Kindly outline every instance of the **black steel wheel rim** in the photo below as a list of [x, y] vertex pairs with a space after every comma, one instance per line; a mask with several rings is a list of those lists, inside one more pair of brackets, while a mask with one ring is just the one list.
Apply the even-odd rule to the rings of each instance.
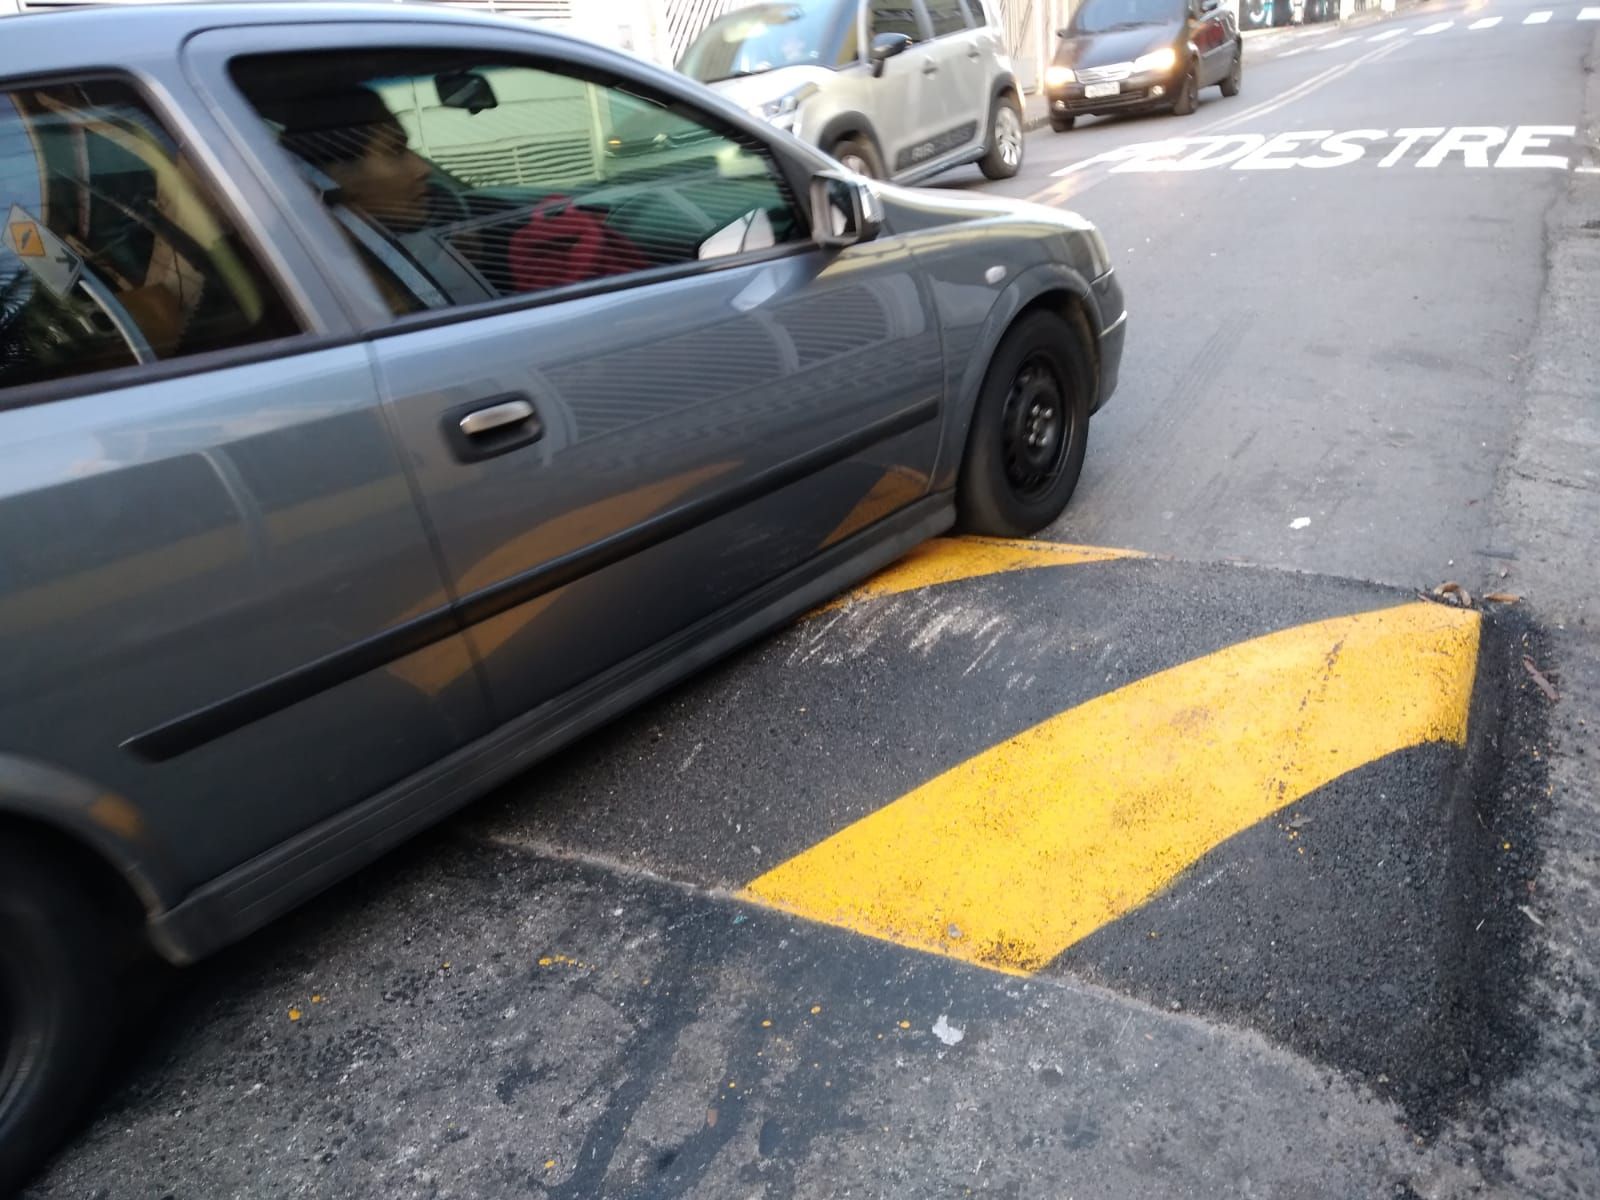
[[1002, 448], [1006, 480], [1014, 495], [1024, 502], [1036, 500], [1048, 492], [1059, 476], [1071, 444], [1073, 429], [1067, 389], [1055, 364], [1045, 354], [1036, 352], [1024, 360], [1013, 379], [1002, 413]]

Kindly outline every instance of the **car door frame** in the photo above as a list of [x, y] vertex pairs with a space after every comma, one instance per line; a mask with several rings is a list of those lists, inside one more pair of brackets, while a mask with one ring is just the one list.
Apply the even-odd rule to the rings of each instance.
[[[876, 522], [870, 529], [841, 540], [646, 654], [606, 669], [549, 704], [523, 714], [345, 813], [206, 885], [153, 920], [152, 936], [175, 961], [197, 958], [259, 927], [547, 755], [889, 563], [955, 523], [953, 493], [931, 490]], [[514, 52], [566, 69], [587, 67], [598, 75], [616, 75], [615, 55], [507, 22], [453, 17], [433, 20], [418, 13], [403, 21], [391, 17], [309, 24], [300, 21], [210, 28], [184, 48], [183, 68], [190, 87], [213, 106], [212, 118], [239, 152], [239, 162], [299, 230], [332, 288], [343, 290], [363, 341], [396, 328], [395, 320], [365, 268], [301, 182], [281, 178], [282, 155], [267, 129], [227, 77], [227, 62], [243, 54], [325, 47], [335, 25], [370, 33], [375, 46], [389, 45], [384, 30], [427, 30], [434, 46], [458, 38], [472, 49], [506, 34], [525, 42]], [[652, 88], [703, 111], [766, 146], [785, 176], [800, 184], [794, 194], [811, 220], [809, 179], [834, 165], [812, 148], [751, 119], [733, 105], [655, 69], [630, 63], [630, 73], [647, 77]], [[476, 317], [547, 302], [533, 295], [472, 306]], [[942, 392], [930, 419], [941, 430], [948, 420], [950, 398]], [[815, 246], [799, 242], [762, 253], [774, 255], [814, 252]], [[460, 322], [460, 310], [432, 318]], [[638, 273], [615, 286], [639, 287]], [[717, 270], [714, 264], [692, 264], [688, 270]]]
[[1203, 7], [1204, 0], [1189, 0], [1190, 39], [1200, 53], [1200, 83], [1202, 87], [1214, 85], [1225, 78], [1231, 65], [1228, 56], [1229, 44], [1224, 18], [1225, 8], [1220, 2], [1208, 12]]
[[[360, 330], [354, 314], [318, 262], [316, 249], [205, 103], [166, 37], [183, 16], [174, 12], [169, 24], [151, 22], [122, 47], [120, 64], [82, 58], [80, 46], [41, 39], [30, 22], [18, 23], [11, 45], [30, 65], [2, 73], [0, 91], [79, 79], [108, 79], [126, 83], [187, 157], [206, 199], [258, 262], [265, 277], [297, 319], [301, 330], [287, 337], [19, 386], [0, 396], [0, 411], [41, 407], [142, 387], [179, 384], [268, 362], [340, 352], [357, 359]], [[217, 911], [204, 897], [217, 881], [194, 887], [163, 848], [133, 799], [119, 798], [123, 814], [115, 823], [95, 816], [108, 794], [103, 784], [56, 765], [14, 758], [0, 750], [0, 813], [17, 812], [61, 828], [102, 854], [129, 878], [152, 920], [155, 947], [174, 962], [190, 961], [203, 945], [221, 944]], [[365, 650], [362, 640], [198, 711], [131, 737], [120, 749], [153, 763], [186, 751], [193, 740], [219, 737], [254, 720], [258, 698], [269, 690], [278, 708], [297, 703], [305, 680], [336, 658]], [[217, 878], [224, 879], [272, 856], [294, 857], [290, 848], [311, 831], [303, 831]], [[162, 925], [182, 909], [190, 913], [187, 934], [163, 935]], [[425, 547], [432, 586], [439, 586], [437, 562]], [[262, 510], [230, 492], [257, 519]], [[343, 813], [357, 811], [368, 797], [360, 796]], [[471, 694], [484, 703], [483, 691], [474, 685]], [[240, 933], [263, 922], [247, 920]], [[53, 29], [47, 19], [38, 33]]]

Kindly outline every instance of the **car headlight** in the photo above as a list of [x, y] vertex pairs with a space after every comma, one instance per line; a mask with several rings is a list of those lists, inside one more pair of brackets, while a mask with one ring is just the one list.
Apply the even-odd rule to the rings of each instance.
[[1166, 71], [1174, 67], [1177, 61], [1177, 55], [1175, 49], [1169, 46], [1138, 57], [1134, 62], [1133, 67], [1136, 72], [1157, 71]]
[[800, 105], [819, 89], [815, 84], [807, 83], [774, 100], [750, 107], [747, 111], [752, 115], [784, 130], [792, 130], [796, 122]]
[[1053, 88], [1076, 82], [1076, 76], [1073, 69], [1066, 67], [1052, 65], [1045, 70], [1045, 83], [1047, 87]]

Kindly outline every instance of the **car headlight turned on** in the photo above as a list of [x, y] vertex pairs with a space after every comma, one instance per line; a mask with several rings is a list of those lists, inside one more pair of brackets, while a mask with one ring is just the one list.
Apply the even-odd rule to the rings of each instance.
[[752, 115], [769, 123], [780, 129], [792, 132], [796, 123], [800, 105], [818, 90], [817, 85], [808, 83], [774, 100], [750, 107], [747, 111]]
[[1177, 50], [1169, 46], [1141, 56], [1134, 61], [1133, 66], [1135, 72], [1163, 72], [1171, 70], [1177, 63]]
[[1061, 87], [1075, 82], [1077, 78], [1072, 68], [1052, 65], [1046, 69], [1044, 79], [1046, 87], [1052, 89]]

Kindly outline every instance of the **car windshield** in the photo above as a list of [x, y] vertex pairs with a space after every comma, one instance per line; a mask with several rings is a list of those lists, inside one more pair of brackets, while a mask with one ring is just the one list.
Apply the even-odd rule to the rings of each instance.
[[1073, 33], [1088, 34], [1099, 33], [1117, 29], [1167, 24], [1180, 18], [1183, 7], [1172, 0], [1087, 0], [1073, 17], [1070, 28]]
[[721, 17], [706, 28], [685, 53], [677, 67], [683, 73], [703, 83], [756, 74], [791, 65], [838, 66], [839, 52], [829, 46], [840, 18], [840, 6], [836, 0], [796, 0], [790, 3], [765, 4], [741, 9]]

